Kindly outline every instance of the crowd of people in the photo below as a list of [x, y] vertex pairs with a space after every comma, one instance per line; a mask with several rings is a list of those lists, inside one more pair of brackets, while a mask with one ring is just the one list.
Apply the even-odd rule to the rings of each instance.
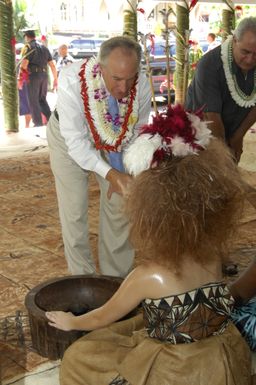
[[[170, 106], [163, 112], [156, 115], [150, 124], [151, 94], [148, 78], [140, 70], [141, 46], [128, 37], [117, 36], [102, 43], [98, 57], [72, 63], [65, 45], [61, 47], [57, 69], [47, 48], [37, 43], [31, 31], [25, 33], [27, 41], [20, 66], [19, 81], [29, 78], [27, 85], [32, 118], [35, 125], [42, 125], [42, 112], [48, 122], [47, 129], [51, 168], [54, 174], [66, 261], [71, 274], [108, 275], [125, 278], [122, 285], [110, 300], [101, 307], [81, 316], [59, 311], [45, 312], [52, 327], [68, 331], [73, 329], [91, 331], [72, 345], [66, 352], [61, 365], [60, 384], [145, 385], [172, 384], [251, 385], [251, 350], [255, 349], [255, 301], [251, 300], [248, 314], [248, 303], [256, 294], [255, 261], [233, 285], [228, 285], [223, 274], [223, 265], [227, 264], [229, 246], [237, 228], [246, 194], [245, 185], [237, 168], [243, 149], [243, 137], [256, 120], [256, 17], [243, 18], [230, 37], [219, 46], [213, 33], [208, 34], [209, 47], [207, 53], [201, 54], [187, 92], [185, 106]], [[94, 173], [100, 186], [100, 211], [98, 252], [99, 270], [90, 249], [88, 221], [88, 180], [90, 173]], [[46, 101], [47, 65], [53, 72], [54, 86], [59, 88], [56, 109], [51, 113]], [[140, 305], [138, 316], [124, 321], [114, 323]]]

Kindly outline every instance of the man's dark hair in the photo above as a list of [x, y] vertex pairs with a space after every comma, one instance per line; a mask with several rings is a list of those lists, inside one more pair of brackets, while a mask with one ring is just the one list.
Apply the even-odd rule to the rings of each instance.
[[35, 38], [36, 36], [35, 31], [33, 30], [27, 30], [29, 31], [25, 31], [23, 37], [27, 36], [27, 37], [31, 38]]
[[212, 38], [213, 42], [215, 40], [216, 36], [214, 33], [209, 33], [208, 36]]

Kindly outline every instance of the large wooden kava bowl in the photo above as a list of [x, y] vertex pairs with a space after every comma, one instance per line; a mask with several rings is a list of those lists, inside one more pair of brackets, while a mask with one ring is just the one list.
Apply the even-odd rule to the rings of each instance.
[[103, 276], [77, 275], [53, 279], [45, 282], [37, 286], [28, 292], [25, 299], [25, 304], [28, 311], [32, 343], [32, 347], [42, 356], [54, 360], [62, 358], [65, 351], [69, 345], [86, 333], [82, 331], [71, 331], [67, 332], [56, 329], [48, 325], [48, 321], [45, 315], [45, 311], [57, 310], [70, 311], [77, 315], [85, 313], [101, 306], [111, 297], [121, 284], [122, 278]]

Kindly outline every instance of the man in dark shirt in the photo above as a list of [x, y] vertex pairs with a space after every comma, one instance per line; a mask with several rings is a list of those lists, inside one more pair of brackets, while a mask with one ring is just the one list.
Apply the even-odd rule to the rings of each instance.
[[204, 55], [197, 65], [195, 76], [188, 90], [185, 105], [187, 109], [194, 111], [200, 108], [203, 108], [205, 120], [212, 122], [210, 126], [214, 135], [223, 138], [230, 147], [234, 154], [236, 161], [239, 162], [243, 147], [243, 137], [248, 130], [256, 121], [256, 17], [249, 17], [242, 20], [234, 32], [234, 36], [227, 39], [223, 44]]
[[25, 31], [24, 36], [26, 44], [22, 52], [23, 59], [20, 65], [20, 70], [18, 78], [18, 87], [20, 88], [22, 82], [26, 79], [28, 88], [28, 96], [31, 113], [34, 126], [43, 126], [42, 117], [42, 112], [48, 121], [52, 112], [51, 111], [46, 99], [48, 87], [47, 64], [51, 69], [54, 80], [53, 87], [57, 88], [57, 73], [56, 68], [49, 50], [49, 49], [35, 40], [35, 33], [32, 29], [28, 31]]

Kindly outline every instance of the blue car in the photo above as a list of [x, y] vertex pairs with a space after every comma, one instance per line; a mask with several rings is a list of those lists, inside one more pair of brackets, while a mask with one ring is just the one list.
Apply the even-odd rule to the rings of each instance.
[[105, 39], [95, 38], [78, 38], [73, 40], [72, 40], [69, 45], [68, 49], [71, 56], [76, 59], [82, 59], [90, 57], [98, 54], [100, 47], [100, 46]]

